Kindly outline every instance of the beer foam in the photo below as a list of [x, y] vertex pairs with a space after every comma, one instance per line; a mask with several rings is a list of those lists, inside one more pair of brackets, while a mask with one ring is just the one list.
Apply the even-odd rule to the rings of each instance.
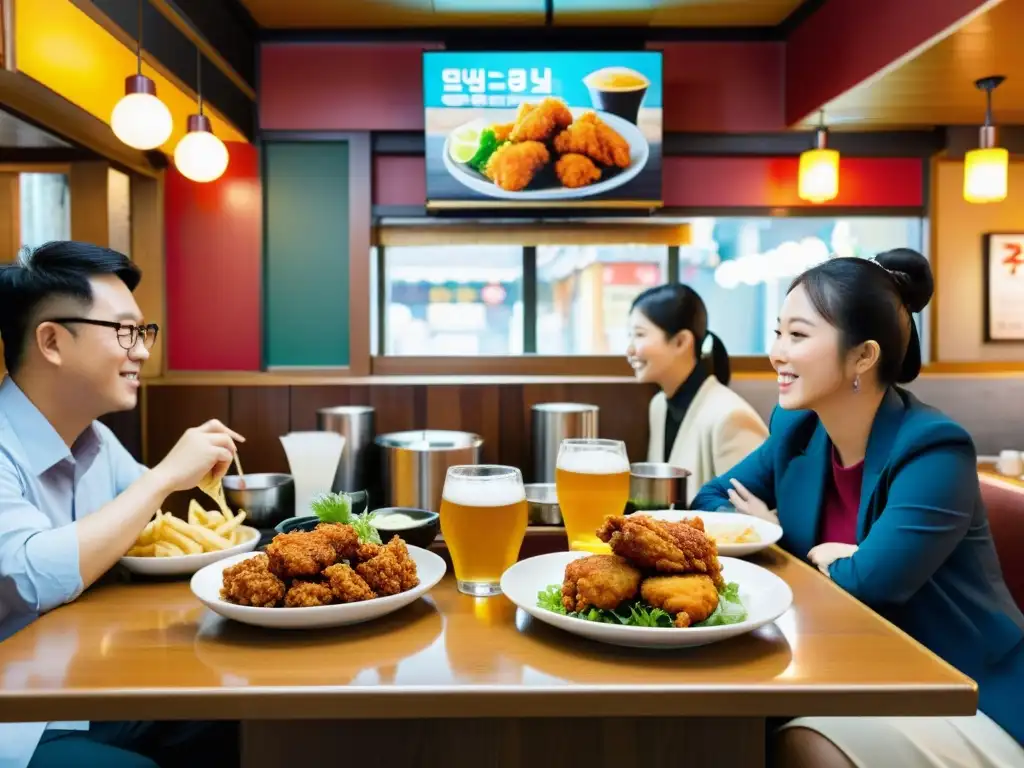
[[630, 471], [630, 466], [627, 458], [618, 453], [609, 450], [594, 449], [578, 451], [563, 452], [558, 459], [557, 468], [567, 471], [588, 474], [612, 474]]
[[470, 507], [497, 507], [515, 504], [525, 500], [524, 488], [515, 476], [510, 475], [485, 481], [476, 478], [456, 477], [447, 478], [443, 491], [443, 498], [452, 503]]

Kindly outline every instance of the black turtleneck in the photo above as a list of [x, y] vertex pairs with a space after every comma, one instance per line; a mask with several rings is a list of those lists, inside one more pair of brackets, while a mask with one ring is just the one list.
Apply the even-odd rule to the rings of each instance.
[[671, 397], [666, 392], [666, 413], [664, 443], [664, 456], [663, 461], [668, 462], [677, 435], [684, 418], [698, 391], [710, 374], [703, 362], [698, 361], [693, 371]]

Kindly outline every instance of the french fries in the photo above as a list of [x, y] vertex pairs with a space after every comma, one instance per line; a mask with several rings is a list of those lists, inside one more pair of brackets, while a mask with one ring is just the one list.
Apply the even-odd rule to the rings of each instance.
[[161, 511], [144, 528], [126, 555], [132, 557], [176, 557], [223, 550], [241, 543], [250, 535], [248, 530], [243, 530], [242, 525], [247, 515], [243, 509], [233, 514], [229, 509], [217, 510], [204, 510], [195, 499], [190, 501], [186, 521]]

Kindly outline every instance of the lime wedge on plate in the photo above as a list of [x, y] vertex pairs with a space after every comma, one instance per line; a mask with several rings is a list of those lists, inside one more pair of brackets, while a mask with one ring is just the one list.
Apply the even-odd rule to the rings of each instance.
[[458, 163], [467, 163], [476, 153], [480, 143], [481, 130], [479, 126], [467, 125], [452, 133], [449, 139], [449, 156]]

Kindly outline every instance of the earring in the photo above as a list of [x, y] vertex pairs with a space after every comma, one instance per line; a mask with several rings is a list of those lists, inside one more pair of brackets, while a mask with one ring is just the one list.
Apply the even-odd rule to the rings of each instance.
[[856, 374], [852, 386], [854, 393], [859, 393], [860, 389], [860, 378], [859, 374]]

